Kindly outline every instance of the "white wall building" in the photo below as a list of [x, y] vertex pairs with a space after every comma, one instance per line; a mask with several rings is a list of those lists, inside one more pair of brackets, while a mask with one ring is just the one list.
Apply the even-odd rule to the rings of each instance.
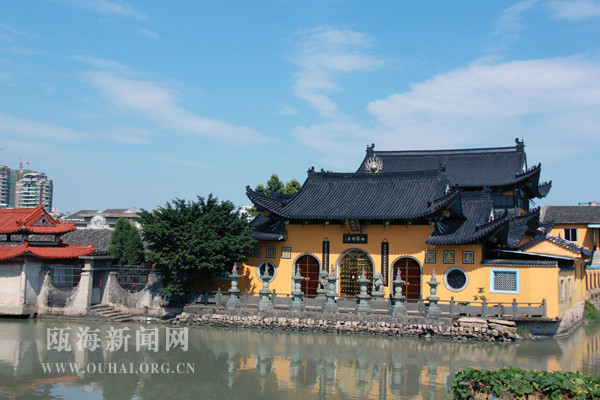
[[53, 195], [53, 181], [48, 179], [44, 173], [35, 172], [31, 172], [23, 175], [22, 179], [16, 183], [15, 198], [15, 208], [28, 208], [35, 207], [42, 205], [47, 209], [52, 209]]

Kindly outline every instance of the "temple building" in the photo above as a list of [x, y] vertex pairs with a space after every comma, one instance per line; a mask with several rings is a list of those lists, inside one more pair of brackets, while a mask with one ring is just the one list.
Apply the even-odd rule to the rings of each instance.
[[75, 230], [75, 223], [67, 223], [54, 219], [41, 205], [34, 208], [12, 209], [0, 209], [0, 315], [32, 315], [37, 313], [38, 301], [46, 271], [52, 266], [60, 265], [59, 271], [70, 271], [71, 286], [79, 281], [79, 275], [73, 277], [73, 271], [77, 271], [76, 264], [84, 262], [78, 258], [93, 254], [95, 250], [93, 245], [83, 246], [76, 244], [66, 244], [61, 240], [62, 235]]
[[309, 169], [306, 181], [295, 195], [265, 195], [247, 186], [247, 195], [261, 213], [252, 221], [258, 243], [244, 266], [239, 288], [257, 291], [267, 270], [271, 287], [279, 293], [291, 293], [293, 271], [298, 267], [304, 279], [302, 289], [307, 296], [316, 296], [319, 273], [323, 270], [338, 277], [338, 297], [355, 297], [359, 291], [357, 279], [363, 272], [372, 283], [374, 278], [383, 283], [386, 297], [393, 295], [393, 281], [398, 273], [405, 282], [401, 289], [408, 302], [423, 300], [430, 294], [427, 283], [434, 274], [441, 283], [436, 294], [443, 301], [471, 302], [484, 299], [488, 302], [545, 303], [548, 318], [559, 319], [585, 299], [585, 267], [592, 253], [575, 243], [551, 235], [552, 223], [540, 224], [540, 209], [531, 207], [532, 199], [545, 197], [550, 192], [551, 182], [540, 182], [541, 164], [528, 167], [523, 141], [517, 140], [514, 147], [419, 151], [376, 151], [374, 145], [368, 146], [364, 157], [355, 172], [339, 173]]

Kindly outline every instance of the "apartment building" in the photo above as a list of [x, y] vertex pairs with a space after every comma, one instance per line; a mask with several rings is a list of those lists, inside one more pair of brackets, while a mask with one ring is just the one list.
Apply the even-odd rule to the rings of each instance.
[[42, 204], [47, 209], [52, 209], [53, 195], [53, 181], [48, 179], [44, 173], [34, 172], [30, 172], [23, 175], [22, 179], [16, 183], [15, 196], [15, 208], [27, 208], [36, 207]]

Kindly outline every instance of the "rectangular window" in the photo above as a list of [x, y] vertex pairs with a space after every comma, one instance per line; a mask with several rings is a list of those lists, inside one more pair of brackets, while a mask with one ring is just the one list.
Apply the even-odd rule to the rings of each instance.
[[515, 269], [490, 269], [490, 293], [498, 293], [519, 294], [519, 270]]
[[564, 231], [564, 238], [569, 241], [576, 242], [577, 240], [577, 229], [575, 228], [565, 228]]
[[560, 280], [559, 295], [559, 300], [562, 301], [565, 299], [564, 281], [565, 280]]

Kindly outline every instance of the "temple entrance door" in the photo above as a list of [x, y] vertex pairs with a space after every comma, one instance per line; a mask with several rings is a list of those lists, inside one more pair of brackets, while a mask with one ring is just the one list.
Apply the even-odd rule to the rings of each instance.
[[396, 277], [399, 270], [402, 278], [405, 282], [402, 287], [402, 294], [406, 297], [406, 301], [415, 302], [421, 299], [421, 271], [419, 263], [415, 260], [411, 258], [402, 258], [397, 260], [392, 267], [392, 282]]
[[298, 258], [295, 265], [300, 268], [300, 274], [305, 278], [301, 283], [301, 289], [307, 297], [316, 297], [317, 293], [318, 283], [320, 268], [318, 260], [314, 257], [310, 255], [304, 255]]
[[367, 254], [359, 250], [352, 250], [345, 254], [340, 262], [339, 267], [340, 291], [340, 295], [343, 296], [355, 297], [360, 293], [360, 288], [357, 281], [364, 268], [367, 278], [372, 282], [367, 285], [369, 296], [372, 290], [373, 266], [371, 261]]

